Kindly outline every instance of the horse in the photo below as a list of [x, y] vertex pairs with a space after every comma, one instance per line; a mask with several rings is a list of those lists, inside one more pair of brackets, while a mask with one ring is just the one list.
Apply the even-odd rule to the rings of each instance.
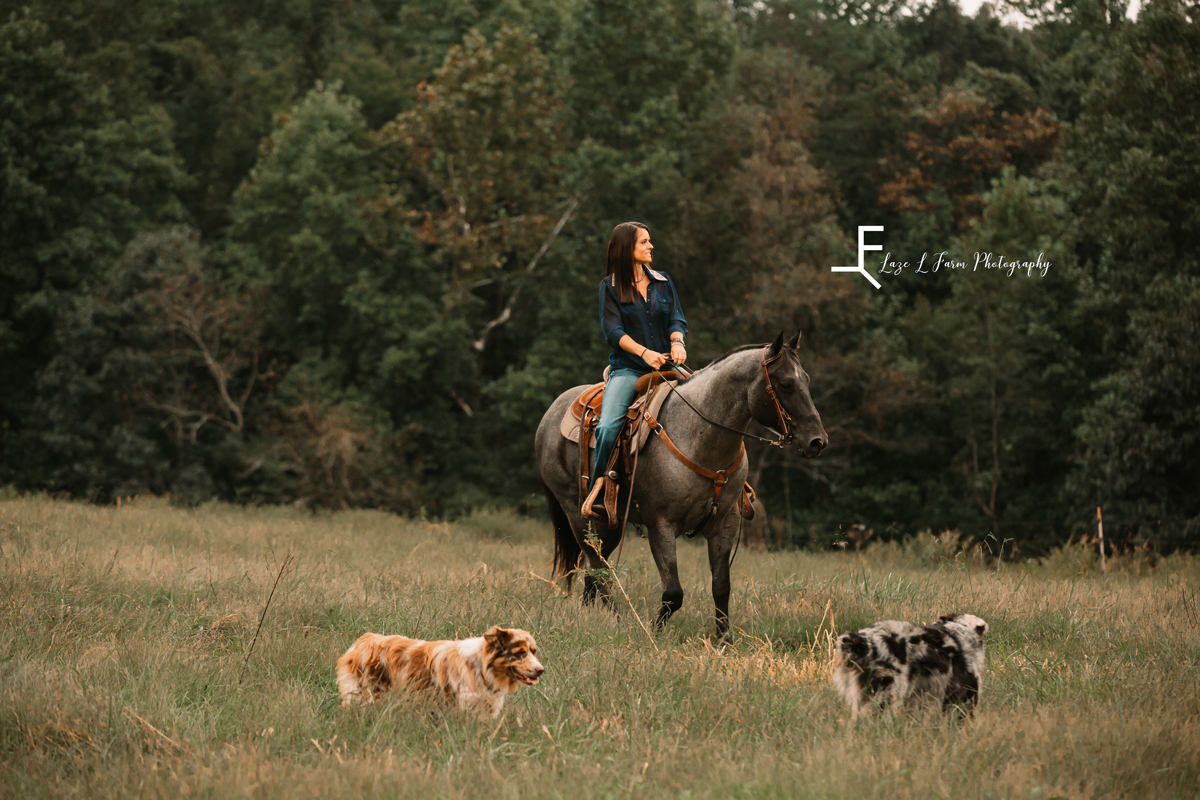
[[[742, 441], [751, 418], [778, 434], [781, 447], [792, 443], [806, 459], [817, 457], [828, 444], [828, 437], [809, 392], [809, 379], [797, 353], [800, 331], [785, 344], [782, 331], [773, 343], [739, 346], [696, 372], [667, 396], [656, 418], [661, 427], [650, 436], [637, 457], [632, 498], [628, 486], [623, 486], [618, 497], [618, 514], [646, 527], [652, 555], [662, 583], [661, 605], [653, 621], [658, 631], [683, 604], [684, 594], [678, 573], [675, 538], [690, 531], [707, 539], [718, 641], [727, 639], [729, 626], [730, 558], [741, 524], [736, 508], [748, 470]], [[603, 516], [591, 518], [590, 534], [579, 504], [579, 445], [563, 436], [559, 424], [570, 405], [588, 386], [577, 386], [559, 395], [542, 418], [535, 437], [535, 450], [555, 533], [554, 577], [564, 577], [568, 586], [581, 561], [585, 564], [583, 602], [590, 605], [598, 595], [607, 606], [613, 606], [607, 582], [598, 577], [623, 536], [624, 522], [611, 527]], [[672, 449], [703, 468], [726, 476], [724, 486], [687, 466]]]

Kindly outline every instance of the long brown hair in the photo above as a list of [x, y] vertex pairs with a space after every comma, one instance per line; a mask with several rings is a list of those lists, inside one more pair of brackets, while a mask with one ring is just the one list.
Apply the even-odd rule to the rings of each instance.
[[611, 276], [620, 302], [631, 303], [634, 299], [634, 290], [633, 285], [635, 277], [634, 270], [633, 252], [637, 239], [639, 229], [649, 231], [645, 224], [638, 222], [625, 222], [619, 224], [613, 229], [607, 248], [607, 259], [606, 276]]

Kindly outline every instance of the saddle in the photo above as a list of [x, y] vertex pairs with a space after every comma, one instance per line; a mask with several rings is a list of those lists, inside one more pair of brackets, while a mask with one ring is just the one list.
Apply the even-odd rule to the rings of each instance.
[[[626, 414], [626, 420], [616, 444], [603, 471], [604, 476], [614, 474], [618, 460], [624, 460], [625, 474], [630, 474], [630, 461], [644, 446], [650, 432], [650, 426], [642, 424], [647, 412], [653, 417], [679, 381], [687, 379], [685, 374], [673, 371], [653, 372], [639, 378], [635, 384], [635, 397]], [[589, 495], [590, 453], [596, 446], [595, 427], [599, 422], [606, 383], [599, 383], [585, 389], [568, 408], [560, 422], [560, 431], [568, 440], [581, 443], [578, 481], [580, 502]], [[617, 520], [616, 506], [619, 485], [617, 480], [605, 480], [603, 501], [610, 525], [615, 527]]]
[[[636, 395], [626, 414], [626, 422], [604, 470], [605, 475], [612, 475], [619, 459], [624, 459], [625, 474], [630, 474], [630, 459], [643, 448], [651, 432], [658, 434], [671, 452], [692, 470], [714, 481], [713, 511], [714, 513], [729, 472], [735, 470], [745, 456], [744, 445], [736, 461], [724, 470], [714, 472], [694, 463], [678, 450], [657, 421], [657, 414], [670, 392], [689, 375], [674, 371], [649, 373], [639, 378], [635, 385]], [[600, 419], [605, 383], [599, 383], [585, 389], [569, 407], [560, 424], [560, 433], [569, 440], [580, 443], [579, 494], [582, 503], [588, 492], [590, 452], [595, 446], [595, 426]], [[619, 486], [616, 480], [607, 480], [604, 489], [604, 506], [611, 527], [617, 524], [616, 503]], [[738, 499], [738, 511], [745, 520], [755, 516], [752, 504], [755, 497], [754, 489], [747, 483]]]
[[[655, 416], [668, 395], [680, 381], [686, 379], [683, 374], [675, 371], [649, 373], [639, 378], [635, 385], [636, 395], [625, 418], [633, 422], [635, 434], [630, 451], [630, 455], [638, 453], [650, 433], [648, 427], [640, 425], [643, 409]], [[598, 421], [602, 406], [605, 383], [599, 383], [589, 387], [576, 398], [562, 418], [560, 428], [562, 435], [571, 441], [580, 442], [585, 420], [589, 421], [587, 443], [589, 449], [595, 449], [594, 427]]]

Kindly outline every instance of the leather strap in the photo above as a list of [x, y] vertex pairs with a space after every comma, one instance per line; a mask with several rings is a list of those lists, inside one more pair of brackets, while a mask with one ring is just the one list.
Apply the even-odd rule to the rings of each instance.
[[774, 404], [778, 420], [781, 427], [780, 433], [784, 441], [791, 439], [790, 425], [791, 417], [781, 405], [776, 395], [768, 369], [768, 364], [783, 355], [784, 348], [773, 358], [768, 361], [766, 354], [769, 350], [769, 346], [763, 356], [761, 364], [764, 373], [765, 387]]
[[712, 471], [694, 462], [681, 452], [672, 441], [656, 418], [647, 412], [643, 412], [643, 417], [668, 448], [673, 455], [692, 471], [714, 482], [714, 490], [713, 509], [717, 507], [724, 486], [728, 481], [730, 472], [737, 469], [745, 457], [745, 445], [741, 443], [739, 454], [731, 465], [722, 470]]
[[755, 515], [755, 510], [753, 504], [756, 498], [756, 494], [749, 482], [743, 484], [743, 491], [738, 500], [738, 504], [739, 512], [745, 520], [752, 520]]
[[588, 443], [592, 428], [597, 418], [592, 412], [590, 408], [585, 407], [584, 415], [581, 421], [580, 430], [579, 488], [581, 506], [588, 494], [588, 486], [590, 478], [590, 454]]

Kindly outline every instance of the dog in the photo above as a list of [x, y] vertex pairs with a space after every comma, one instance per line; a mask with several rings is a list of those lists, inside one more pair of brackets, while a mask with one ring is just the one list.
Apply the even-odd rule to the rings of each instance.
[[971, 716], [979, 697], [985, 665], [984, 638], [989, 626], [984, 620], [969, 614], [941, 616], [937, 622], [927, 626], [901, 621], [882, 621], [855, 632], [844, 633], [837, 639], [832, 684], [851, 708], [851, 723], [868, 714], [875, 707], [887, 703], [894, 713], [911, 700], [926, 696], [942, 702], [943, 712], [955, 708]]
[[367, 632], [358, 638], [337, 663], [337, 683], [343, 706], [371, 703], [389, 691], [398, 691], [411, 696], [439, 699], [462, 711], [476, 710], [482, 716], [499, 717], [508, 694], [515, 692], [520, 684], [536, 685], [545, 669], [537, 657], [537, 645], [533, 636], [525, 630], [495, 626], [482, 636], [463, 640], [424, 641], [397, 635], [387, 636]]

